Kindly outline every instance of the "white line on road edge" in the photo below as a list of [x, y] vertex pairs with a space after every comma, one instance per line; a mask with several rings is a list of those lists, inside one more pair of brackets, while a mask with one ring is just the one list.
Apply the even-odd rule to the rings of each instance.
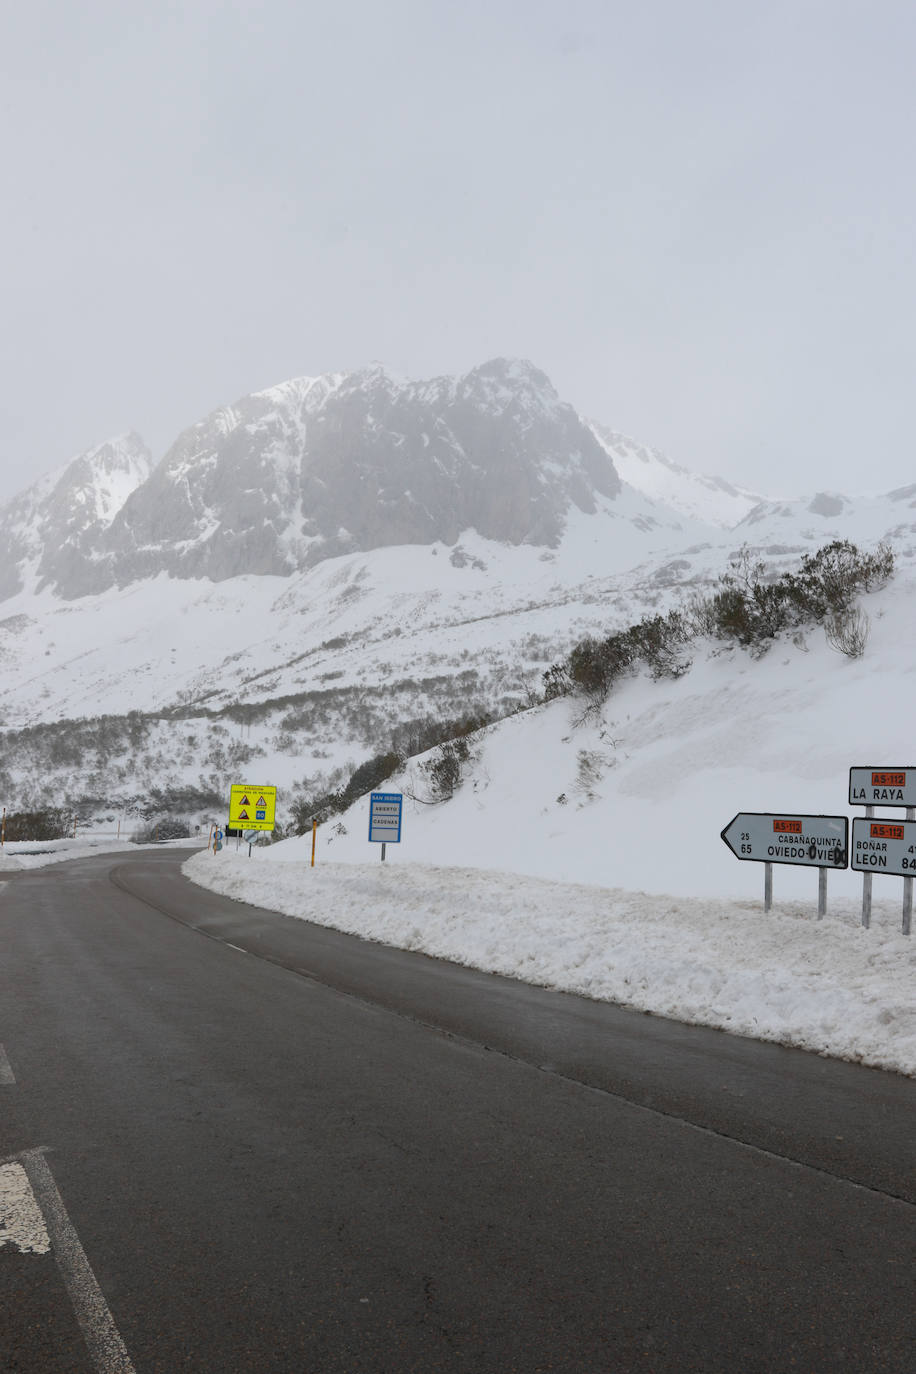
[[56, 1260], [91, 1357], [98, 1374], [137, 1374], [68, 1215], [42, 1150], [29, 1150], [18, 1156], [43, 1214]]
[[15, 1085], [16, 1081], [4, 1048], [0, 1043], [0, 1085]]
[[230, 948], [242, 953], [248, 953], [248, 951], [230, 942], [226, 941], [225, 944]]

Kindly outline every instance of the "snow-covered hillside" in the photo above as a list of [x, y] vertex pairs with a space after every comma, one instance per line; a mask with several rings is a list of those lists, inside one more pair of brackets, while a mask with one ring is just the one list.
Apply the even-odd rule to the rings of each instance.
[[[408, 795], [404, 843], [392, 852], [391, 862], [457, 863], [563, 880], [691, 896], [761, 896], [762, 868], [735, 860], [719, 833], [738, 811], [796, 811], [813, 814], [846, 813], [849, 767], [915, 764], [908, 719], [916, 662], [916, 576], [910, 567], [883, 590], [862, 599], [871, 623], [865, 656], [853, 661], [829, 647], [822, 627], [778, 639], [763, 657], [709, 640], [695, 642], [691, 669], [677, 680], [633, 676], [622, 682], [598, 711], [580, 697], [561, 698], [493, 724], [477, 737], [473, 758], [452, 800], [432, 805], [422, 756], [384, 785]], [[366, 841], [366, 799], [322, 830], [322, 852], [339, 862], [377, 861]], [[777, 896], [816, 897], [816, 874], [782, 865], [775, 876]], [[857, 876], [831, 873], [829, 890], [837, 896], [853, 897], [862, 884]], [[274, 847], [271, 857], [294, 853], [303, 840]]]
[[763, 657], [699, 640], [691, 669], [677, 680], [627, 679], [598, 710], [578, 698], [557, 699], [494, 724], [472, 737], [461, 781], [450, 800], [437, 802], [430, 766], [438, 751], [416, 757], [381, 786], [405, 797], [401, 843], [388, 845], [385, 864], [368, 837], [368, 797], [318, 828], [316, 868], [312, 869], [310, 834], [260, 850], [200, 855], [185, 868], [194, 880], [238, 898], [360, 935], [580, 994], [916, 1074], [916, 940], [901, 933], [903, 880], [874, 875], [871, 927], [861, 926], [862, 874], [830, 870], [826, 917], [817, 919], [818, 874], [811, 868], [775, 866], [773, 910], [763, 911], [763, 864], [738, 861], [719, 836], [738, 811], [856, 816], [864, 813], [848, 804], [849, 767], [915, 766], [908, 718], [916, 669], [916, 575], [911, 564], [885, 589], [863, 599], [871, 629], [864, 657], [852, 660], [831, 649], [821, 628], [780, 638]]
[[[107, 594], [63, 603], [50, 593], [14, 598], [0, 627], [5, 747], [1, 780], [8, 805], [39, 804], [41, 796], [97, 798], [108, 810], [144, 794], [174, 795], [176, 806], [211, 809], [243, 764], [280, 785], [287, 804], [294, 784], [307, 787], [386, 748], [395, 726], [428, 715], [450, 720], [471, 709], [507, 714], [541, 691], [544, 670], [586, 634], [606, 634], [709, 591], [741, 545], [734, 532], [661, 522], [645, 499], [625, 487], [611, 509], [573, 518], [556, 551], [500, 545], [469, 532], [454, 545], [408, 546], [340, 557], [289, 578], [251, 576], [217, 584], [160, 577]], [[799, 524], [775, 515], [786, 542], [752, 546], [776, 572], [853, 526], [812, 517], [802, 502]], [[912, 565], [913, 549], [894, 500], [861, 504], [858, 523], [867, 533], [884, 534], [892, 520], [901, 578]], [[121, 719], [94, 730], [52, 723], [104, 715]], [[747, 666], [743, 650], [733, 661], [734, 688]]]
[[691, 519], [719, 526], [731, 527], [741, 520], [763, 499], [759, 496], [736, 487], [722, 478], [694, 473], [674, 462], [658, 450], [592, 421], [590, 428], [611, 458], [622, 481], [649, 497]]

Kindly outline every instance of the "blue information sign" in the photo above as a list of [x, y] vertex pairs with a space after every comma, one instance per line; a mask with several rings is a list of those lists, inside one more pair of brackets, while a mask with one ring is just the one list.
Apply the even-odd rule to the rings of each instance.
[[369, 842], [394, 843], [400, 842], [403, 797], [402, 793], [370, 793]]

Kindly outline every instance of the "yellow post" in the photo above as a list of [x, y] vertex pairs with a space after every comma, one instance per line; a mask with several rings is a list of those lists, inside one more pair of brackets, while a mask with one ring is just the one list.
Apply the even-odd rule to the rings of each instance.
[[312, 838], [311, 866], [315, 867], [315, 851], [316, 843], [317, 821], [313, 821]]

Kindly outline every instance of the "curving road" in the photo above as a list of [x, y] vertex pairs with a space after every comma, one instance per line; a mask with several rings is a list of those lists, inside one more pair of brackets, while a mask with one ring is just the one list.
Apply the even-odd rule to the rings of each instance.
[[[358, 940], [229, 901], [191, 886], [178, 872], [183, 853], [160, 851], [85, 860], [9, 877], [0, 896], [0, 1371], [166, 1374], [379, 1374], [595, 1372], [662, 1374], [911, 1373], [916, 1366], [916, 1081], [541, 990]], [[3, 1244], [32, 1217], [46, 1225], [48, 1245]]]

